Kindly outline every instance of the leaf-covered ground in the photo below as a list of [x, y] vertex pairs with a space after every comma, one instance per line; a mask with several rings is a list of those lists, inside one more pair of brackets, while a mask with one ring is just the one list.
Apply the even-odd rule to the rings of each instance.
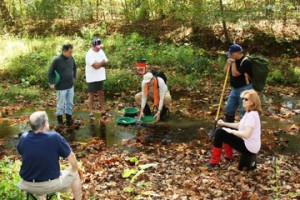
[[[70, 144], [82, 164], [81, 171], [84, 199], [253, 199], [300, 199], [300, 157], [299, 152], [293, 152], [289, 154], [282, 154], [276, 150], [286, 148], [290, 141], [281, 137], [282, 134], [299, 135], [299, 121], [294, 119], [300, 114], [299, 104], [294, 108], [284, 107], [280, 101], [275, 100], [279, 97], [299, 97], [300, 92], [298, 87], [281, 88], [277, 87], [267, 87], [265, 94], [268, 98], [263, 105], [265, 111], [263, 115], [274, 121], [286, 122], [290, 125], [286, 128], [280, 129], [269, 127], [263, 129], [262, 140], [262, 148], [257, 157], [257, 169], [249, 172], [236, 170], [240, 154], [236, 152], [232, 163], [227, 162], [222, 158], [220, 169], [210, 170], [202, 166], [210, 159], [211, 142], [207, 135], [208, 130], [203, 129], [195, 130], [200, 135], [199, 139], [186, 142], [176, 143], [165, 140], [148, 140], [152, 135], [147, 128], [141, 129], [135, 138], [128, 140], [124, 140], [122, 147], [106, 147], [104, 139], [97, 137], [92, 138], [85, 143], [74, 142]], [[194, 118], [211, 120], [213, 125], [219, 99], [219, 84], [202, 83], [199, 91], [172, 91], [182, 95], [174, 99], [171, 110], [172, 115], [182, 115]], [[121, 108], [126, 106], [123, 99], [127, 97], [126, 103], [134, 100], [131, 94], [116, 94], [109, 104], [110, 108]], [[30, 104], [23, 102], [16, 106], [2, 107], [0, 121], [12, 115], [15, 111], [24, 106]], [[28, 116], [20, 116], [16, 118], [9, 118], [14, 124], [26, 120]], [[55, 103], [53, 98], [45, 101], [44, 108]], [[76, 109], [85, 108], [86, 104], [78, 104]], [[1, 148], [1, 156], [6, 154], [5, 149]], [[4, 145], [5, 141], [0, 141], [0, 146]], [[105, 120], [101, 120], [102, 125], [105, 125]], [[105, 119], [108, 121], [113, 119]]]

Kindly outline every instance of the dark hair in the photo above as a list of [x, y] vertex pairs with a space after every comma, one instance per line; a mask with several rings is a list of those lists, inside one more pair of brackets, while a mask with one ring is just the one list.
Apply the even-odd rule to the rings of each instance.
[[73, 49], [73, 45], [69, 44], [64, 44], [62, 47], [62, 52], [68, 51], [69, 49]]

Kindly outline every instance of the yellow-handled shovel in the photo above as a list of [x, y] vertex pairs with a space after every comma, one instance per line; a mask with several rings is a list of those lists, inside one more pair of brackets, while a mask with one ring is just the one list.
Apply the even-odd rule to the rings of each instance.
[[226, 86], [228, 79], [230, 68], [229, 66], [226, 73], [225, 80], [223, 86], [223, 87], [220, 99], [217, 112], [215, 119], [215, 125], [213, 130], [208, 134], [211, 139], [214, 136], [217, 125], [217, 122], [219, 118], [220, 108], [221, 110], [221, 104], [222, 104], [225, 91]]

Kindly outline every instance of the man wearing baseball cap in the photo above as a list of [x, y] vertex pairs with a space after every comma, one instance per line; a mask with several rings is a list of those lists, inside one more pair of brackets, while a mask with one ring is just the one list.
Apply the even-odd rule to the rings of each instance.
[[[252, 68], [252, 64], [250, 59], [244, 59], [245, 57], [243, 50], [241, 46], [237, 44], [231, 45], [226, 53], [228, 58], [224, 70], [225, 74], [229, 69], [230, 79], [230, 84], [232, 88], [229, 95], [227, 104], [225, 110], [225, 122], [235, 122], [235, 113], [238, 107], [240, 111], [240, 118], [242, 118], [245, 113], [243, 106], [242, 100], [240, 97], [241, 93], [246, 90], [253, 89], [253, 84], [251, 83], [251, 79], [253, 75]], [[227, 144], [225, 142], [223, 146], [225, 150], [225, 157], [229, 160], [233, 158], [232, 147]], [[245, 74], [248, 74], [250, 77], [246, 78]]]
[[105, 111], [104, 88], [104, 82], [106, 79], [106, 67], [108, 64], [108, 60], [106, 56], [106, 55], [102, 49], [104, 47], [100, 39], [95, 37], [92, 41], [92, 46], [86, 54], [85, 60], [86, 62], [85, 70], [86, 80], [87, 84], [88, 82], [88, 86], [89, 96], [88, 103], [90, 114], [90, 119], [94, 120], [95, 118], [93, 113], [94, 103], [94, 96], [97, 94], [100, 107], [102, 115], [105, 115], [106, 111]]

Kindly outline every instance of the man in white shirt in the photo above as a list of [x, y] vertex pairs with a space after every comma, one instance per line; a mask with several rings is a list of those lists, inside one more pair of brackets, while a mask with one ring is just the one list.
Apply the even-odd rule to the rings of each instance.
[[85, 60], [86, 62], [85, 71], [86, 77], [86, 81], [88, 84], [89, 98], [88, 103], [90, 114], [90, 119], [94, 120], [95, 118], [93, 113], [94, 101], [94, 97], [96, 93], [98, 96], [98, 100], [99, 102], [102, 115], [106, 113], [105, 109], [104, 90], [104, 82], [106, 79], [106, 72], [105, 68], [108, 64], [108, 60], [103, 50], [102, 51], [103, 46], [101, 40], [98, 38], [94, 38], [92, 42], [92, 46], [86, 54]]
[[141, 110], [139, 118], [140, 121], [145, 115], [151, 115], [151, 111], [147, 103], [148, 98], [154, 102], [154, 107], [158, 108], [157, 109], [157, 112], [154, 117], [156, 118], [156, 121], [158, 121], [166, 115], [169, 105], [170, 107], [171, 100], [171, 96], [167, 86], [163, 78], [162, 78], [158, 76], [154, 76], [153, 73], [149, 72], [144, 75], [141, 87], [142, 87], [142, 92], [136, 94], [135, 99], [138, 104], [141, 104]]

